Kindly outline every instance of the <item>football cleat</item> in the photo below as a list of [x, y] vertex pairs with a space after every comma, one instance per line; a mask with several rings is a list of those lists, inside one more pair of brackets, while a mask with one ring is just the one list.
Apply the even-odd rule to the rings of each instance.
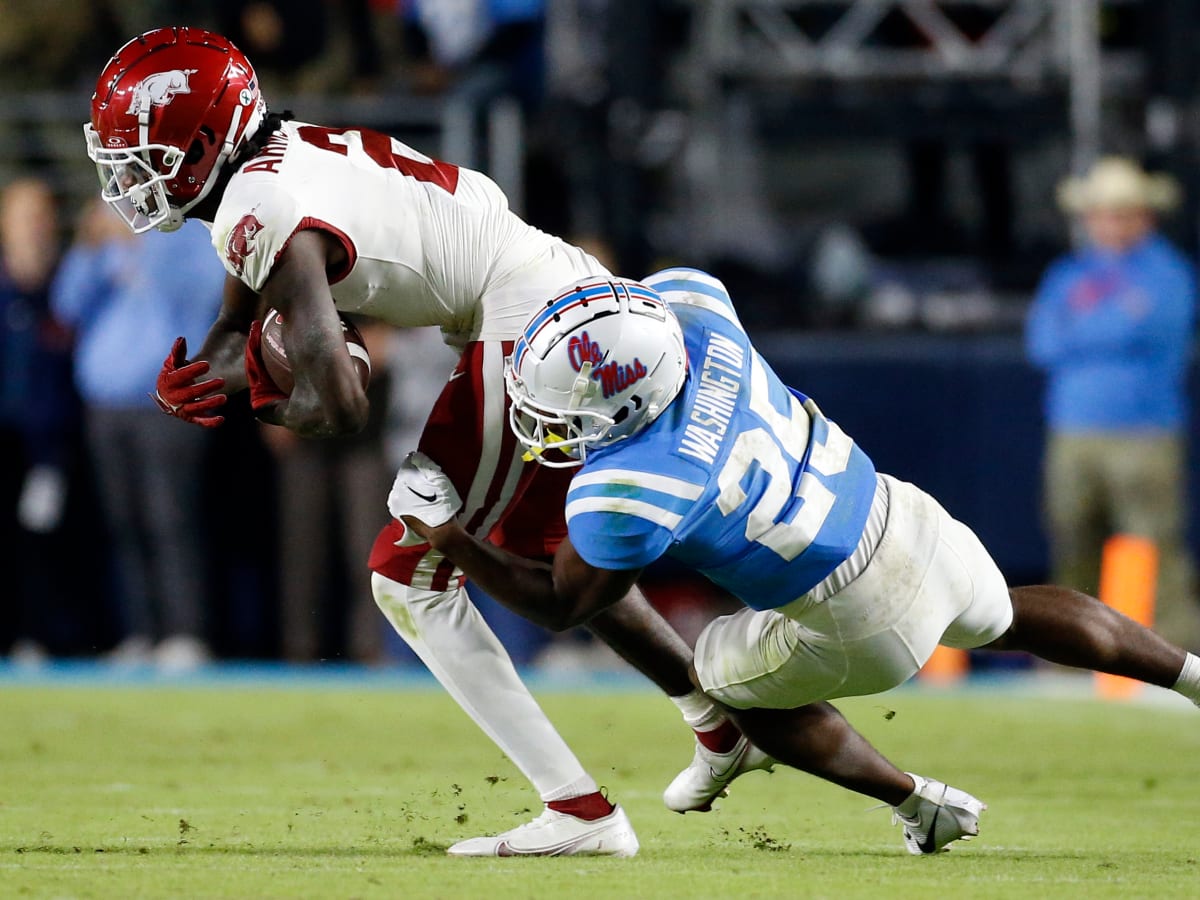
[[742, 774], [755, 770], [772, 771], [776, 761], [751, 743], [746, 737], [742, 736], [732, 750], [725, 753], [716, 753], [697, 743], [693, 759], [690, 765], [677, 775], [663, 793], [663, 801], [668, 808], [679, 813], [709, 811], [715, 798], [727, 796], [729, 783]]
[[633, 857], [639, 849], [639, 842], [623, 809], [618, 804], [609, 815], [595, 820], [585, 820], [547, 808], [535, 819], [496, 836], [471, 838], [452, 845], [447, 851], [450, 856], [471, 857], [561, 856], [585, 855]]
[[912, 855], [925, 855], [939, 852], [955, 840], [971, 838], [979, 834], [979, 814], [988, 807], [981, 801], [963, 791], [948, 786], [941, 782], [907, 773], [919, 785], [915, 792], [920, 798], [916, 811], [910, 816], [901, 813], [898, 808], [893, 808], [893, 823], [902, 823], [906, 849]]

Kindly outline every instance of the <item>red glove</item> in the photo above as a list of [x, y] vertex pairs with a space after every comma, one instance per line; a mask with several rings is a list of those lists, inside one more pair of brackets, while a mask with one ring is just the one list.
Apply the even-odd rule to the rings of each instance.
[[156, 391], [150, 395], [164, 413], [204, 427], [216, 427], [224, 421], [224, 416], [211, 414], [226, 402], [226, 395], [222, 393], [212, 393], [224, 387], [224, 379], [212, 378], [197, 382], [198, 378], [206, 374], [211, 366], [205, 361], [187, 362], [186, 338], [180, 337], [174, 342], [171, 352], [165, 360], [156, 381]]
[[257, 411], [283, 400], [287, 400], [289, 396], [279, 388], [267, 372], [261, 353], [262, 322], [257, 320], [251, 324], [245, 351], [245, 364], [252, 408]]

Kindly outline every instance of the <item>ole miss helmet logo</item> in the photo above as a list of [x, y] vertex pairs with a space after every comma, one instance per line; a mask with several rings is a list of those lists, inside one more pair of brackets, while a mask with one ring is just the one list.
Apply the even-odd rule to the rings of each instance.
[[190, 93], [188, 81], [190, 75], [196, 73], [197, 69], [175, 69], [150, 75], [138, 82], [132, 90], [132, 100], [126, 113], [136, 116], [153, 106], [165, 106], [178, 94]]
[[639, 358], [635, 357], [631, 363], [624, 364], [614, 361], [605, 363], [608, 352], [600, 347], [599, 343], [591, 339], [587, 331], [583, 331], [580, 335], [571, 337], [567, 343], [568, 362], [575, 371], [581, 371], [585, 363], [590, 363], [592, 367], [591, 377], [600, 384], [603, 396], [607, 399], [631, 386], [648, 374], [648, 370]]
[[230, 233], [225, 245], [225, 255], [236, 274], [240, 276], [243, 272], [246, 259], [255, 252], [257, 235], [263, 227], [261, 222], [252, 214], [247, 214], [241, 217]]

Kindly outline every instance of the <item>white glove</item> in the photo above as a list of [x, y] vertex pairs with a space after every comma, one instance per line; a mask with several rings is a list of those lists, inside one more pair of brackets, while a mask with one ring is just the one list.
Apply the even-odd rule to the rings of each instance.
[[66, 500], [66, 478], [61, 469], [50, 465], [36, 465], [26, 473], [18, 504], [18, 521], [24, 528], [33, 533], [44, 534], [54, 531], [61, 522]]
[[[455, 516], [462, 504], [460, 497], [449, 479], [435, 462], [418, 450], [409, 453], [400, 466], [388, 498], [388, 509], [392, 516], [403, 523], [402, 516], [410, 516], [431, 527], [436, 527], [446, 523]], [[412, 529], [406, 528], [404, 537], [397, 546], [410, 546], [422, 543], [423, 539], [414, 533]]]

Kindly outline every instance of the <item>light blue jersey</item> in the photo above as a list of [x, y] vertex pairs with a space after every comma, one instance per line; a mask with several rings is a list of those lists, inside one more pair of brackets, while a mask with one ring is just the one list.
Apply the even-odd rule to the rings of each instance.
[[720, 281], [698, 270], [673, 268], [644, 280], [669, 303], [681, 323], [688, 355], [688, 376], [680, 395], [636, 438], [591, 451], [569, 488], [566, 511], [571, 542], [585, 561], [601, 569], [641, 568], [666, 555], [702, 573], [756, 609], [778, 608], [797, 599], [825, 578], [854, 551], [863, 531], [876, 489], [875, 469], [869, 458], [805, 396], [786, 387], [753, 348]]

